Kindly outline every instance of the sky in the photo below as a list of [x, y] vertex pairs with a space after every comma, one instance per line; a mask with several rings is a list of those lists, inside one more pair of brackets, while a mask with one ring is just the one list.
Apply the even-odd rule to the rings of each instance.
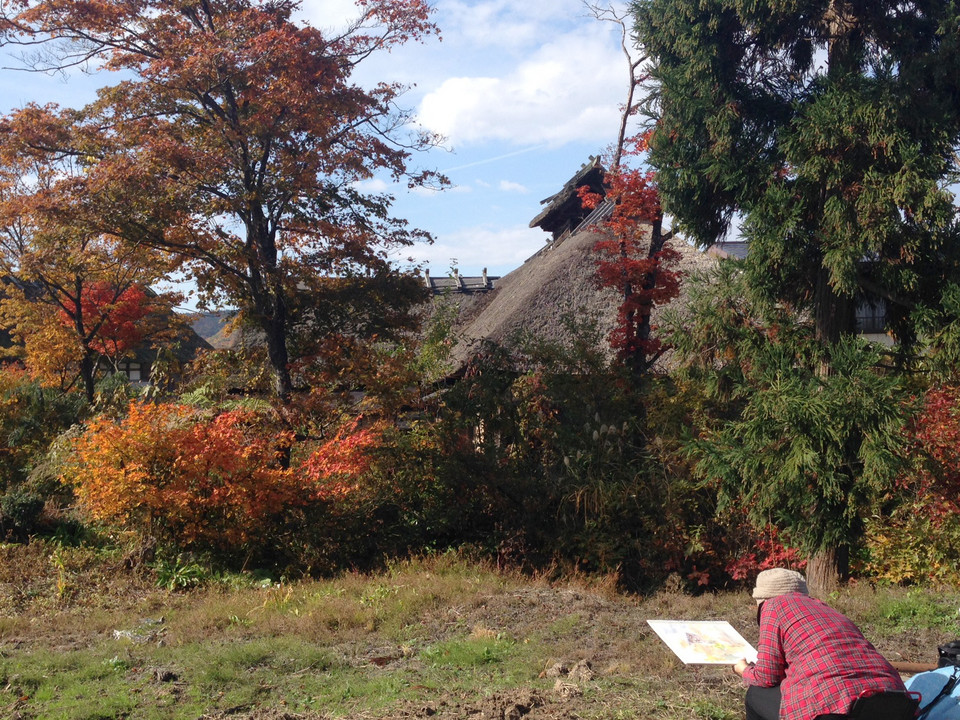
[[[505, 275], [541, 248], [550, 236], [528, 224], [541, 210], [540, 201], [556, 193], [592, 155], [599, 155], [615, 141], [630, 76], [620, 44], [620, 27], [593, 18], [581, 0], [434, 0], [434, 18], [442, 37], [402, 48], [360, 70], [359, 79], [393, 79], [412, 86], [404, 99], [423, 127], [445, 137], [444, 148], [413, 159], [416, 163], [448, 175], [453, 186], [441, 192], [409, 192], [404, 188], [395, 189], [397, 213], [434, 236], [434, 244], [405, 249], [403, 256], [427, 263], [432, 275], [446, 275], [454, 265], [465, 275], [478, 275], [485, 267], [491, 275]], [[331, 18], [348, 16], [353, 6], [351, 0], [306, 0], [304, 13], [315, 27], [329, 27]]]
[[[448, 274], [453, 266], [465, 275], [505, 275], [545, 245], [548, 235], [528, 224], [541, 210], [541, 201], [555, 193], [591, 156], [602, 154], [615, 139], [630, 77], [620, 43], [620, 27], [592, 18], [582, 0], [433, 0], [434, 19], [442, 37], [402, 46], [388, 55], [371, 58], [360, 65], [353, 78], [365, 87], [380, 81], [398, 81], [410, 87], [401, 100], [423, 127], [444, 137], [443, 147], [413, 157], [413, 166], [438, 170], [449, 177], [453, 186], [440, 192], [392, 187], [374, 178], [365, 189], [391, 192], [396, 198], [394, 213], [434, 236], [435, 243], [406, 248], [394, 258], [402, 267], [414, 262], [426, 265], [434, 276]], [[74, 73], [65, 78], [14, 71], [5, 57], [0, 75], [0, 113], [32, 101], [78, 107], [92, 99], [96, 88], [112, 78]], [[302, 0], [301, 19], [320, 29], [338, 29], [357, 12], [352, 0]]]

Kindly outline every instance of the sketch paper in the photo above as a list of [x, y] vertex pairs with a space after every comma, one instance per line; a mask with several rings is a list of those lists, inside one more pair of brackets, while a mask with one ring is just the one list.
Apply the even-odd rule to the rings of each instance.
[[757, 658], [757, 651], [726, 621], [695, 621], [647, 620], [648, 624], [673, 652], [686, 664], [733, 664], [742, 658], [750, 662], [755, 662]]

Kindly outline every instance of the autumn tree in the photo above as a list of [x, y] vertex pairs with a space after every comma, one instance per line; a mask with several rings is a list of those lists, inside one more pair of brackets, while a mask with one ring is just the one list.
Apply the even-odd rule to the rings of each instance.
[[69, 392], [79, 385], [88, 402], [94, 402], [96, 383], [106, 373], [115, 372], [119, 363], [138, 348], [172, 339], [178, 326], [171, 307], [179, 295], [166, 293], [158, 294], [128, 280], [119, 285], [100, 279], [88, 267], [76, 269], [70, 283], [62, 283], [51, 270], [23, 283], [19, 279], [8, 282], [4, 298], [0, 303], [0, 315], [19, 344], [14, 352], [23, 362], [30, 374], [45, 383]]
[[[597, 280], [600, 286], [614, 289], [621, 297], [618, 313], [618, 322], [610, 338], [611, 345], [637, 377], [647, 374], [665, 350], [653, 331], [651, 320], [653, 308], [666, 303], [679, 294], [680, 274], [675, 267], [680, 255], [669, 243], [673, 233], [663, 232], [663, 216], [653, 171], [617, 165], [605, 174], [603, 195], [590, 192], [586, 185], [579, 190], [585, 207], [593, 209], [603, 202], [610, 203], [609, 216], [598, 225], [604, 236], [594, 247], [597, 254]], [[637, 156], [646, 152], [646, 139], [644, 135], [622, 154], [626, 157]]]
[[646, 375], [663, 353], [664, 348], [654, 334], [651, 320], [653, 308], [674, 299], [679, 292], [680, 275], [674, 268], [680, 257], [670, 244], [673, 234], [663, 230], [664, 218], [653, 172], [647, 168], [629, 166], [626, 160], [643, 161], [648, 149], [649, 131], [630, 136], [630, 129], [640, 107], [637, 95], [647, 77], [644, 65], [648, 58], [628, 25], [629, 13], [613, 4], [584, 0], [583, 5], [595, 19], [617, 25], [627, 72], [627, 95], [621, 110], [617, 138], [610, 151], [610, 167], [604, 175], [604, 193], [595, 193], [586, 185], [578, 190], [585, 208], [595, 210], [604, 203], [608, 207], [597, 229], [606, 236], [597, 243], [597, 280], [600, 286], [615, 290], [622, 299], [618, 311], [618, 322], [610, 338], [611, 345], [639, 379]]
[[98, 100], [76, 115], [76, 124], [103, 134], [109, 142], [90, 170], [115, 192], [129, 195], [134, 214], [121, 212], [101, 217], [102, 229], [124, 239], [179, 254], [205, 300], [233, 303], [264, 337], [279, 399], [287, 400], [292, 390], [289, 341], [293, 333], [328, 324], [329, 296], [346, 280], [378, 284], [384, 304], [402, 309], [410, 306], [413, 286], [391, 267], [385, 251], [426, 236], [390, 214], [391, 195], [363, 192], [360, 182], [379, 175], [418, 186], [437, 178], [407, 169], [412, 151], [428, 146], [433, 138], [410, 128], [408, 114], [396, 106], [403, 87], [385, 82], [367, 90], [350, 80], [355, 68], [372, 55], [435, 32], [425, 0], [359, 0], [359, 18], [340, 33], [326, 33], [297, 21], [298, 3], [287, 0], [224, 0], [62, 3], [55, 0], [20, 0], [8, 4], [4, 22], [7, 43], [47, 43], [50, 65], [58, 67], [93, 62], [127, 78], [100, 91]]
[[[743, 268], [753, 294], [787, 309], [808, 327], [815, 343], [807, 353], [795, 348], [780, 367], [781, 389], [792, 387], [795, 420], [776, 435], [768, 423], [762, 436], [743, 435], [756, 457], [805, 433], [808, 448], [823, 445], [821, 458], [834, 457], [831, 467], [797, 464], [804, 481], [777, 486], [769, 468], [756, 463], [743, 466], [749, 495], [767, 486], [769, 506], [782, 507], [802, 498], [790, 495], [821, 484], [824, 470], [842, 486], [859, 487], [864, 470], [858, 458], [871, 427], [880, 427], [889, 408], [874, 408], [879, 415], [856, 414], [853, 422], [817, 413], [823, 388], [835, 385], [842, 364], [868, 367], [873, 351], [850, 342], [856, 331], [856, 308], [865, 301], [882, 306], [901, 355], [908, 355], [917, 334], [913, 320], [921, 308], [939, 303], [948, 280], [956, 277], [958, 247], [953, 197], [947, 187], [958, 169], [954, 151], [960, 141], [960, 83], [954, 70], [960, 58], [959, 11], [953, 3], [827, 0], [784, 3], [735, 0], [637, 0], [632, 4], [639, 39], [651, 56], [657, 126], [651, 140], [651, 163], [656, 169], [664, 209], [675, 218], [676, 227], [705, 247], [722, 237], [738, 217], [750, 249]], [[855, 511], [841, 493], [826, 492], [831, 501], [812, 506], [792, 520], [789, 529], [804, 535], [813, 554], [807, 571], [815, 585], [828, 588], [846, 569], [847, 549], [858, 541], [857, 524], [846, 522]], [[818, 358], [816, 376], [805, 380], [811, 356]], [[739, 388], [741, 394], [758, 393], [765, 388], [748, 383]], [[863, 353], [859, 364], [849, 359], [852, 352]]]
[[153, 533], [183, 549], [212, 550], [227, 555], [262, 549], [288, 512], [309, 500], [306, 484], [278, 462], [284, 442], [282, 435], [264, 434], [260, 420], [253, 412], [236, 410], [208, 417], [187, 406], [133, 403], [122, 420], [103, 415], [92, 418], [72, 444], [73, 451], [63, 469], [63, 480], [75, 489], [80, 508], [95, 520], [147, 535]]
[[[0, 270], [5, 275], [1, 313], [13, 336], [19, 341], [27, 368], [36, 376], [69, 391], [78, 381], [91, 403], [102, 360], [119, 360], [139, 343], [163, 331], [157, 319], [168, 314], [178, 295], [152, 293], [144, 288], [165, 277], [176, 263], [166, 255], [100, 231], [102, 215], [115, 211], [116, 199], [93, 182], [89, 167], [93, 157], [81, 153], [85, 149], [94, 150], [85, 139], [74, 134], [69, 122], [45, 109], [30, 107], [0, 121]], [[73, 145], [74, 153], [51, 153], [49, 147]]]

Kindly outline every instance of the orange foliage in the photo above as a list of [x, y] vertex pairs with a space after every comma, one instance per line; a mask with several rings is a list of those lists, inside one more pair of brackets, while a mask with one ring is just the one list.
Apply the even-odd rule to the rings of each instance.
[[75, 333], [58, 321], [56, 309], [49, 304], [34, 302], [22, 302], [17, 296], [0, 299], [0, 316], [21, 349], [20, 356], [28, 375], [48, 387], [70, 388], [79, 373], [79, 357], [82, 353]]
[[[34, 41], [79, 42], [88, 61], [124, 75], [124, 80], [100, 91], [96, 102], [77, 112], [31, 106], [0, 120], [0, 138], [27, 132], [37, 157], [78, 159], [74, 196], [83, 198], [98, 231], [123, 240], [130, 247], [149, 247], [174, 255], [195, 281], [200, 295], [244, 308], [263, 333], [278, 396], [287, 404], [293, 392], [289, 343], [299, 319], [293, 310], [301, 299], [330, 295], [330, 277], [351, 278], [351, 284], [393, 271], [386, 250], [411, 244], [427, 235], [392, 215], [390, 194], [362, 192], [357, 183], [381, 173], [414, 186], [447, 182], [434, 172], [412, 170], [411, 150], [430, 148], [437, 138], [411, 129], [407, 112], [397, 104], [404, 86], [383, 81], [366, 90], [350, 78], [358, 64], [403, 42], [419, 41], [437, 33], [428, 0], [359, 0], [359, 17], [341, 32], [327, 33], [300, 21], [297, 3], [266, 0], [213, 0], [209, 2], [17, 0], [3, 12], [4, 31]], [[337, 322], [337, 314], [314, 302], [308, 327]], [[44, 52], [52, 65], [75, 66], [76, 57]], [[388, 308], [396, 298], [384, 298], [380, 304]]]
[[960, 387], [953, 385], [931, 388], [926, 394], [923, 412], [916, 418], [912, 431], [913, 440], [920, 451], [929, 461], [929, 466], [920, 475], [919, 497], [927, 504], [926, 511], [936, 525], [946, 516], [960, 512]]
[[303, 464], [301, 472], [307, 479], [315, 484], [315, 496], [319, 499], [342, 499], [357, 489], [364, 475], [369, 473], [374, 463], [376, 451], [382, 444], [386, 423], [378, 422], [363, 429], [359, 427], [363, 417], [359, 416], [339, 429], [335, 436], [316, 449]]
[[924, 394], [922, 410], [915, 416], [907, 432], [909, 451], [918, 461], [911, 472], [903, 475], [888, 499], [899, 501], [892, 509], [872, 515], [867, 522], [865, 537], [865, 571], [879, 579], [895, 583], [933, 583], [956, 585], [960, 580], [960, 386], [948, 384], [931, 388]]
[[265, 433], [254, 424], [254, 414], [242, 411], [223, 412], [212, 418], [200, 418], [192, 408], [171, 404], [131, 403], [128, 416], [120, 421], [101, 416], [89, 421], [85, 433], [75, 441], [73, 460], [64, 477], [75, 486], [79, 502], [92, 518], [102, 522], [167, 534], [179, 545], [186, 548], [229, 550], [244, 545], [265, 531], [272, 517], [303, 502], [304, 493], [295, 473], [278, 466], [279, 450], [290, 438]]

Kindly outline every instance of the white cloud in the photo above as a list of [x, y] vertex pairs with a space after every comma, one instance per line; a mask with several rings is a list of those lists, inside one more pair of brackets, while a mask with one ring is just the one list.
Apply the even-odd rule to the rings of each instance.
[[585, 12], [581, 0], [471, 0], [437, 0], [436, 5], [438, 12], [437, 18], [444, 33], [454, 39], [461, 39], [471, 44], [509, 49], [539, 45], [556, 32], [556, 27], [565, 24], [572, 19], [576, 21]]
[[[416, 85], [403, 104], [418, 107], [418, 119], [425, 128], [444, 137], [453, 148], [485, 141], [508, 142], [512, 147], [547, 144], [556, 148], [570, 142], [583, 141], [605, 145], [616, 136], [620, 105], [625, 99], [626, 69], [616, 25], [591, 18], [581, 0], [436, 0], [434, 17], [443, 37], [443, 42], [410, 43], [383, 54], [375, 55], [358, 67], [353, 78], [364, 85], [388, 79]], [[320, 28], [341, 28], [358, 14], [353, 0], [304, 0], [303, 16]]]
[[355, 0], [303, 0], [300, 13], [308, 23], [314, 27], [322, 29], [342, 29], [350, 22], [361, 16]]
[[511, 192], [525, 194], [530, 191], [522, 184], [506, 180], [501, 180], [499, 184], [499, 190], [506, 192]]
[[[539, 208], [527, 206], [527, 191], [544, 196], [556, 191], [589, 153], [597, 152], [615, 139], [626, 91], [626, 63], [621, 53], [618, 27], [590, 17], [581, 0], [431, 0], [443, 39], [402, 45], [385, 54], [375, 55], [357, 67], [352, 79], [364, 86], [392, 80], [415, 85], [401, 101], [402, 107], [415, 107], [422, 126], [447, 138], [444, 146], [459, 153], [455, 156], [433, 155], [430, 162], [462, 184], [443, 192], [397, 189], [397, 210], [415, 225], [432, 231], [437, 242], [403, 249], [394, 256], [400, 261], [409, 256], [430, 266], [433, 274], [446, 274], [454, 257], [464, 274], [477, 274], [486, 266], [491, 275], [504, 275], [542, 248], [548, 237], [542, 231], [528, 228], [522, 218], [534, 216]], [[305, 0], [304, 11], [313, 25], [323, 28], [342, 27], [356, 15], [352, 0]]]
[[626, 68], [624, 59], [607, 28], [594, 20], [594, 25], [585, 25], [581, 30], [557, 37], [500, 76], [460, 76], [448, 78], [424, 97], [419, 107], [419, 120], [425, 127], [446, 137], [454, 146], [492, 140], [506, 141], [516, 145], [546, 143], [556, 146], [575, 141], [610, 141], [615, 136], [619, 115], [619, 106], [625, 100]]
[[383, 193], [389, 191], [393, 187], [384, 180], [379, 178], [374, 178], [357, 182], [353, 185], [358, 191], [366, 193]]
[[461, 194], [473, 192], [473, 188], [468, 185], [459, 184], [441, 188], [437, 188], [426, 186], [419, 186], [407, 189], [406, 191], [413, 195], [423, 197], [441, 197], [448, 194]]
[[480, 227], [466, 228], [440, 237], [431, 245], [417, 245], [403, 250], [400, 254], [403, 258], [412, 257], [415, 261], [427, 263], [432, 274], [445, 273], [455, 261], [458, 268], [466, 275], [477, 275], [486, 267], [490, 275], [502, 275], [516, 268], [545, 245], [548, 236], [541, 231], [522, 225], [500, 228]]

